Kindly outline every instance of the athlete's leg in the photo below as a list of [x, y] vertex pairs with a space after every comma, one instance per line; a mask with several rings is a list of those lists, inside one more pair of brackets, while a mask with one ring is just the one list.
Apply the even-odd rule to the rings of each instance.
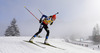
[[28, 41], [32, 41], [37, 35], [38, 37], [39, 32], [40, 34], [43, 28], [43, 25], [41, 24], [38, 32], [36, 34], [35, 32], [35, 36], [34, 34], [31, 39]]
[[44, 28], [47, 33], [45, 39], [44, 43], [48, 43], [47, 42], [49, 35], [50, 32], [48, 26], [46, 25], [45, 24]]

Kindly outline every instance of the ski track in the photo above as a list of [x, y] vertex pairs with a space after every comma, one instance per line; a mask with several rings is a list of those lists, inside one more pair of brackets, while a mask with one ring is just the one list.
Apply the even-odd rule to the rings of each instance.
[[[89, 52], [89, 53], [94, 53], [93, 50], [89, 50], [89, 49], [81, 46], [74, 45], [69, 43], [63, 43], [63, 45], [66, 45], [66, 48], [68, 51], [71, 51], [70, 53], [73, 53], [74, 52], [74, 53], [79, 53], [79, 51], [78, 50], [83, 51], [83, 52], [80, 53], [86, 53], [86, 52]], [[73, 49], [73, 51], [71, 51]], [[82, 50], [80, 50], [81, 48]], [[88, 49], [88, 50], [87, 50]], [[75, 52], [74, 51], [75, 51]], [[76, 51], [77, 51], [77, 52]]]
[[[37, 43], [38, 44], [47, 48], [44, 49], [39, 47], [33, 44], [28, 43], [23, 41], [23, 40], [27, 40], [30, 38], [24, 37], [26, 38], [21, 37], [17, 38], [19, 37], [0, 37], [0, 53], [98, 53], [100, 53], [96, 51], [96, 52], [94, 50], [84, 47], [76, 45], [70, 44], [72, 43], [67, 43], [63, 40], [59, 39], [49, 39], [48, 41], [50, 44], [60, 48], [66, 49], [67, 50], [63, 50], [55, 48], [45, 45], [44, 45]], [[43, 42], [45, 40], [43, 39], [37, 39], [33, 41]]]

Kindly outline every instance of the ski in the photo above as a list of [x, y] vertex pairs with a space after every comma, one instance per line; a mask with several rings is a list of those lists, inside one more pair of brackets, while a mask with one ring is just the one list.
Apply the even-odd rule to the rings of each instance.
[[41, 42], [36, 42], [38, 43], [49, 46], [55, 48], [63, 50], [65, 50], [65, 49], [57, 47], [53, 45], [49, 44], [45, 44]]
[[35, 43], [30, 42], [25, 40], [22, 41], [33, 44], [37, 46], [45, 49], [46, 47], [41, 46]]

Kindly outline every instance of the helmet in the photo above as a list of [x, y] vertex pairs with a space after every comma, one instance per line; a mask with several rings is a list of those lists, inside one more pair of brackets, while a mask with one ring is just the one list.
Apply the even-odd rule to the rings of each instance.
[[53, 15], [52, 18], [54, 21], [56, 19], [56, 15]]

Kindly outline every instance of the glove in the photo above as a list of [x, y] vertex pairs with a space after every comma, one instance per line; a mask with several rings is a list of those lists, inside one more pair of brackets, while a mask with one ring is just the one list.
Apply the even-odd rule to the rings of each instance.
[[52, 23], [54, 22], [50, 23], [50, 25], [54, 24]]
[[40, 23], [43, 21], [40, 19], [39, 22]]

